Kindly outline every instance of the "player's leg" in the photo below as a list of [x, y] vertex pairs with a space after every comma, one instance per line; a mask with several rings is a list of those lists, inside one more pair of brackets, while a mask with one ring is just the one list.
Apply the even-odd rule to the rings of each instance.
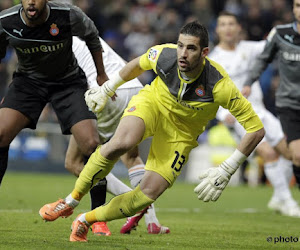
[[289, 151], [290, 149], [293, 165], [293, 170], [299, 189], [300, 187], [300, 154], [299, 150], [300, 142], [300, 111], [288, 108], [277, 108], [277, 112], [280, 118], [280, 121], [287, 140]]
[[43, 82], [40, 87], [38, 83], [33, 84], [31, 79], [29, 79], [21, 75], [14, 74], [13, 80], [0, 106], [0, 145], [0, 185], [7, 167], [9, 144], [23, 128], [28, 127], [34, 129], [41, 113], [47, 101], [46, 93]]
[[25, 127], [27, 127], [30, 122], [29, 118], [24, 115], [18, 111], [8, 108], [1, 108], [0, 111], [0, 166], [0, 186], [2, 181], [2, 180], [7, 168], [8, 156], [9, 146], [11, 142], [21, 130]]
[[[71, 135], [69, 142], [68, 148], [66, 153], [65, 164], [65, 168], [76, 176], [78, 177], [84, 166], [85, 162], [85, 158], [77, 144], [75, 140], [73, 135]], [[106, 200], [106, 187], [107, 183], [106, 179], [102, 179], [90, 190], [91, 204], [91, 209], [95, 209], [95, 208], [104, 204]], [[109, 229], [105, 223], [96, 223], [98, 224], [93, 224], [92, 229], [93, 233], [99, 235], [112, 235]]]
[[291, 152], [293, 164], [298, 167], [300, 168], [300, 139], [296, 139], [298, 140], [294, 140], [289, 143], [289, 148]]
[[[146, 172], [140, 185], [138, 185], [135, 189], [131, 191], [115, 197], [108, 203], [90, 212], [85, 213], [78, 217], [73, 227], [73, 230], [70, 236], [70, 241], [86, 241], [87, 228], [96, 221], [109, 221], [113, 220], [127, 217], [132, 215], [153, 203], [170, 185], [164, 178], [157, 173], [152, 171], [146, 171]], [[85, 230], [85, 234], [83, 238], [82, 235], [77, 232], [82, 230], [83, 227]]]
[[[122, 227], [120, 231], [122, 233], [129, 233], [138, 226], [138, 222], [144, 215], [147, 229], [148, 229], [148, 233], [154, 234], [163, 233], [170, 233], [169, 227], [161, 226], [156, 216], [155, 208], [153, 203], [147, 209], [140, 212], [131, 217], [127, 218], [126, 223]], [[145, 166], [142, 160], [139, 155], [138, 147], [136, 147], [131, 150], [122, 156], [121, 157], [122, 161], [128, 169], [129, 178], [132, 188], [135, 188], [141, 181], [145, 172]]]
[[[174, 132], [178, 129], [162, 116], [157, 116], [159, 119], [152, 121], [153, 128], [148, 130], [149, 126], [152, 127], [150, 122], [145, 116], [146, 124], [147, 124], [145, 134], [149, 134], [149, 132], [155, 131], [147, 161], [146, 170], [141, 182], [134, 190], [113, 198], [109, 203], [79, 217], [70, 237], [70, 241], [85, 241], [88, 226], [95, 221], [107, 221], [131, 216], [137, 212], [153, 203], [166, 189], [172, 185], [180, 174], [183, 166], [188, 160], [188, 156], [191, 150], [197, 145], [197, 141], [192, 141], [187, 138], [183, 137], [177, 135], [176, 140], [167, 140], [167, 138], [173, 138]], [[83, 237], [80, 233], [81, 229], [85, 226], [85, 233]], [[127, 118], [131, 116], [126, 116], [122, 119], [121, 123]], [[117, 135], [119, 126], [116, 133]]]
[[300, 210], [296, 202], [293, 198], [291, 192], [289, 188], [289, 182], [285, 172], [285, 168], [280, 164], [286, 164], [285, 160], [277, 154], [277, 153], [267, 142], [263, 142], [256, 147], [256, 152], [263, 158], [264, 162], [264, 170], [267, 177], [274, 189], [274, 192], [270, 201], [268, 204], [269, 208], [278, 212], [284, 215], [296, 217], [300, 217]]
[[279, 161], [278, 164], [284, 169], [284, 173], [287, 179], [287, 180], [289, 184], [293, 175], [293, 167], [291, 150], [289, 150], [287, 143], [285, 138], [283, 137], [280, 142], [276, 145], [274, 147], [277, 152], [281, 155], [278, 161]]
[[73, 135], [71, 135], [70, 138], [66, 154], [65, 161], [65, 168], [71, 173], [78, 177], [84, 166], [84, 156], [79, 147]]
[[104, 178], [111, 170], [113, 166], [120, 156], [134, 147], [142, 140], [145, 130], [145, 125], [144, 121], [140, 118], [135, 116], [127, 116], [122, 119], [114, 135], [111, 140], [106, 143], [96, 150], [90, 158], [88, 162], [83, 170], [80, 175], [80, 178], [77, 180], [73, 194], [79, 199], [87, 192], [92, 185], [94, 185], [97, 180]]
[[97, 130], [96, 120], [92, 119], [88, 119], [80, 121], [71, 127], [71, 132], [75, 139], [78, 145], [78, 146], [83, 154], [88, 157], [94, 152], [96, 148], [100, 143], [99, 136]]
[[89, 159], [76, 182], [74, 190], [65, 199], [65, 204], [61, 204], [62, 209], [57, 210], [58, 205], [57, 202], [44, 205], [40, 211], [43, 210], [43, 214], [51, 214], [51, 218], [41, 216], [46, 220], [52, 221], [61, 216], [71, 215], [69, 211], [74, 209], [79, 203], [81, 199], [97, 182], [105, 177], [111, 170], [115, 163], [121, 155], [135, 146], [141, 141], [145, 130], [145, 124], [141, 118], [133, 116], [129, 116], [122, 119], [117, 129], [115, 134], [110, 141], [100, 147], [98, 147]]
[[[300, 189], [300, 149], [299, 151], [300, 145], [300, 139], [295, 139], [297, 140], [292, 140], [289, 144], [289, 148], [291, 152], [292, 156], [293, 168], [294, 175], [295, 175], [298, 186]], [[300, 127], [300, 122], [299, 125]]]

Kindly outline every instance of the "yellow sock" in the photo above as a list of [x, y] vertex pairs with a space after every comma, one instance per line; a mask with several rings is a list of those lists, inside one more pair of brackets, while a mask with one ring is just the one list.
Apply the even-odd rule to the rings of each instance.
[[100, 180], [104, 178], [111, 170], [118, 159], [116, 160], [109, 160], [101, 155], [100, 150], [100, 146], [98, 146], [94, 153], [91, 155], [87, 163], [82, 171], [79, 176], [75, 184], [75, 187], [72, 193], [72, 196], [77, 194], [81, 198]]
[[139, 184], [135, 189], [129, 192], [122, 194], [111, 199], [111, 201], [104, 205], [97, 208], [90, 212], [86, 214], [86, 218], [87, 222], [91, 224], [97, 221], [109, 221], [122, 218], [128, 217], [133, 215], [140, 211], [154, 202], [154, 200], [146, 196], [141, 190]]
[[91, 225], [96, 222], [97, 222], [96, 213], [96, 209], [95, 209], [91, 211], [86, 213], [85, 218], [87, 222]]
[[74, 189], [71, 194], [72, 198], [78, 201], [82, 200], [81, 199], [84, 195], [79, 193], [79, 192]]

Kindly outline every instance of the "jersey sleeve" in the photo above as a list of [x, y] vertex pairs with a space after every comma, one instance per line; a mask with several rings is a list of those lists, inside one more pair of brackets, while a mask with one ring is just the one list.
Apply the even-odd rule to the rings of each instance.
[[262, 52], [256, 59], [253, 64], [249, 73], [249, 75], [244, 84], [250, 86], [258, 79], [262, 73], [266, 68], [270, 62], [272, 62], [276, 55], [278, 50], [277, 41], [277, 32], [276, 28], [273, 28], [268, 35], [266, 44]]
[[98, 35], [99, 35], [98, 31], [92, 20], [79, 8], [75, 6], [72, 6], [70, 13], [70, 17], [72, 33], [73, 36], [77, 36], [81, 38], [81, 39], [85, 41], [90, 51], [97, 51], [102, 49], [101, 44], [99, 38], [98, 40]]
[[140, 62], [139, 60], [140, 67], [144, 70], [151, 70], [151, 69], [155, 71], [156, 74], [156, 67], [159, 56], [162, 50], [161, 46], [158, 45], [158, 46], [151, 47], [147, 52], [140, 57]]
[[229, 76], [226, 76], [217, 83], [213, 90], [214, 99], [216, 103], [217, 103], [224, 108], [229, 110], [229, 111], [245, 129], [247, 133], [251, 133], [257, 131], [264, 127], [260, 119], [253, 109], [251, 104], [241, 93], [232, 81]]

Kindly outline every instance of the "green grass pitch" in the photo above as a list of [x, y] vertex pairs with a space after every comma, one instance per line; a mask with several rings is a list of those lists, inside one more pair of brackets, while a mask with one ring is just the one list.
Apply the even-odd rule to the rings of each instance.
[[[126, 219], [108, 222], [108, 225], [112, 233], [111, 237], [95, 236], [89, 231], [88, 238], [88, 243], [69, 242], [70, 225], [78, 213], [89, 210], [89, 196], [85, 197], [72, 216], [68, 218], [46, 223], [42, 221], [38, 213], [39, 208], [46, 203], [52, 202], [60, 198], [64, 198], [73, 188], [76, 178], [70, 175], [31, 174], [8, 172], [4, 179], [0, 191], [0, 249], [133, 249], [227, 249], [300, 249], [300, 244], [299, 240], [300, 232], [299, 228], [300, 220], [279, 215], [268, 210], [266, 206], [272, 192], [271, 187], [228, 187], [216, 203], [205, 203], [198, 200], [193, 192], [195, 185], [178, 182], [161, 196], [155, 204], [157, 211], [157, 216], [162, 224], [170, 227], [171, 233], [167, 235], [148, 235], [143, 218], [138, 228], [129, 235], [122, 235], [118, 232]], [[300, 194], [294, 187], [293, 193], [297, 200]], [[282, 240], [275, 244], [275, 240]]]

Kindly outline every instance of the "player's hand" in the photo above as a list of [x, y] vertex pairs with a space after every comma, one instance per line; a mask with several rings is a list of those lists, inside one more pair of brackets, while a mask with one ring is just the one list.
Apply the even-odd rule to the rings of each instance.
[[96, 113], [101, 111], [105, 106], [108, 100], [108, 98], [113, 97], [115, 94], [115, 92], [108, 87], [108, 82], [111, 80], [107, 80], [102, 86], [98, 86], [90, 89], [85, 92], [85, 100], [87, 105], [92, 111]]
[[251, 86], [246, 86], [248, 85], [244, 86], [242, 90], [241, 89], [241, 93], [242, 93], [244, 97], [248, 98], [251, 93]]
[[199, 175], [200, 183], [194, 190], [195, 194], [196, 193], [199, 200], [203, 200], [205, 202], [212, 201], [216, 201], [220, 196], [222, 192], [225, 188], [230, 180], [231, 174], [222, 168], [222, 167], [223, 162], [218, 168], [214, 167], [210, 168], [202, 174], [200, 176]]

